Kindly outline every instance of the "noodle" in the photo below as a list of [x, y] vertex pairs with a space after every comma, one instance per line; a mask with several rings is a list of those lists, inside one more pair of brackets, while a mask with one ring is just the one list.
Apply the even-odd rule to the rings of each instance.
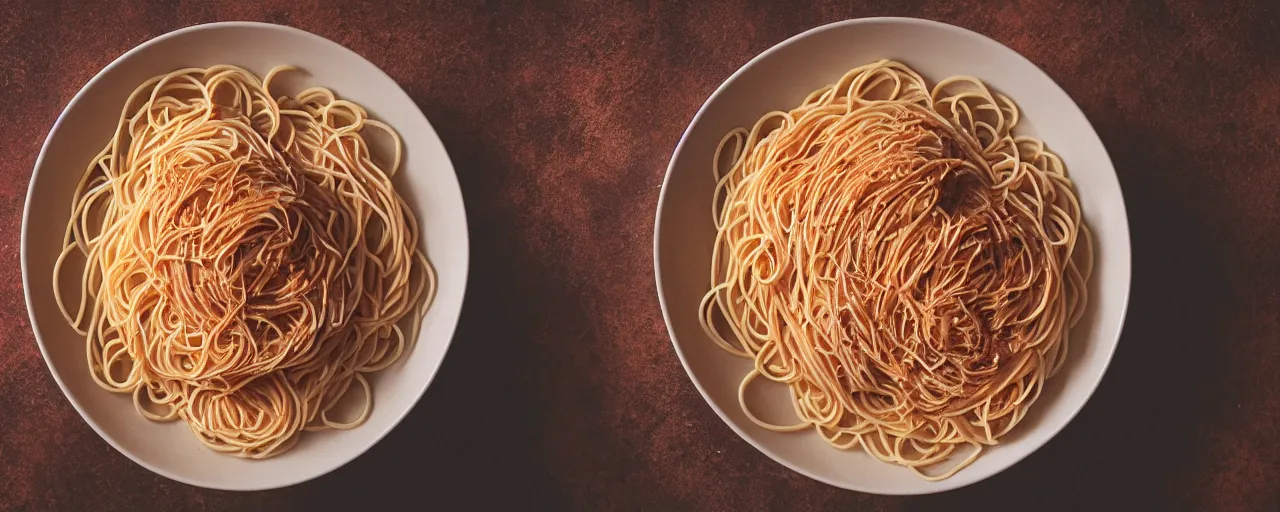
[[[1020, 114], [1013, 102], [971, 77], [952, 77], [929, 89], [919, 75], [902, 63], [882, 61], [851, 70], [836, 83], [813, 92], [795, 110], [766, 114], [750, 130], [739, 128], [724, 136], [713, 162], [718, 182], [712, 207], [717, 233], [712, 259], [711, 287], [701, 303], [701, 321], [710, 338], [726, 351], [755, 360], [738, 391], [746, 416], [763, 427], [781, 432], [813, 428], [830, 444], [841, 449], [861, 448], [882, 461], [901, 464], [929, 481], [948, 478], [974, 461], [982, 450], [1013, 429], [1066, 359], [1068, 329], [1078, 321], [1085, 307], [1085, 283], [1092, 270], [1091, 242], [1076, 196], [1060, 159], [1036, 138], [1012, 135]], [[764, 422], [747, 410], [745, 388], [758, 376], [787, 385], [800, 423], [780, 426]], [[940, 471], [924, 472], [952, 458], [966, 445], [973, 453]]]
[[[369, 416], [373, 394], [365, 374], [390, 366], [402, 355], [435, 291], [435, 275], [419, 245], [417, 220], [389, 181], [402, 160], [399, 137], [389, 126], [369, 118], [363, 108], [317, 86], [292, 97], [270, 95], [271, 80], [291, 67], [276, 67], [261, 80], [241, 67], [176, 70], [143, 83], [127, 100], [112, 141], [94, 159], [76, 187], [62, 251], [53, 270], [55, 295], [66, 321], [86, 340], [86, 354], [92, 379], [110, 392], [131, 393], [139, 414], [154, 421], [184, 420], [200, 441], [211, 449], [253, 459], [273, 456], [292, 448], [303, 430], [356, 427]], [[62, 266], [75, 251], [85, 255], [78, 306], [72, 311], [61, 291]], [[371, 129], [389, 134], [396, 148], [389, 166], [375, 164], [363, 133]], [[362, 412], [345, 422], [330, 415], [354, 383], [365, 396]], [[407, 331], [398, 323], [408, 316], [413, 324]]]

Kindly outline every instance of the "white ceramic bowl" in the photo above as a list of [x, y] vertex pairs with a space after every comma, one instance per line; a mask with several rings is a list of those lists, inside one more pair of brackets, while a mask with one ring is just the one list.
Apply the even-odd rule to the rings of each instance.
[[[660, 302], [675, 349], [692, 381], [719, 416], [744, 439], [776, 461], [804, 475], [841, 488], [885, 494], [921, 494], [957, 488], [987, 478], [1026, 457], [1060, 431], [1081, 408], [1098, 385], [1116, 347], [1126, 309], [1130, 284], [1130, 247], [1126, 213], [1116, 174], [1104, 147], [1082, 112], [1061, 88], [1031, 62], [994, 40], [958, 27], [918, 19], [872, 18], [845, 21], [816, 28], [776, 45], [739, 69], [712, 94], [689, 125], [671, 160], [659, 200], [655, 230], [655, 271]], [[1089, 284], [1089, 311], [1072, 333], [1066, 366], [1048, 385], [1023, 422], [974, 463], [951, 478], [938, 482], [923, 481], [902, 467], [883, 463], [858, 450], [844, 452], [830, 447], [811, 430], [783, 434], [762, 429], [745, 417], [737, 401], [737, 388], [751, 361], [725, 353], [704, 334], [698, 321], [698, 303], [709, 287], [710, 255], [714, 237], [710, 203], [713, 189], [712, 155], [724, 134], [734, 127], [749, 126], [770, 110], [787, 110], [799, 104], [808, 93], [834, 81], [850, 69], [883, 58], [898, 59], [921, 73], [931, 83], [951, 75], [974, 75], [1014, 99], [1025, 114], [1021, 133], [1037, 135], [1062, 157], [1082, 201], [1085, 219], [1095, 235], [1097, 265]], [[795, 422], [784, 392], [766, 395], [752, 411], [783, 424]]]
[[[355, 458], [381, 439], [414, 407], [440, 366], [458, 321], [466, 283], [469, 245], [463, 201], [454, 169], [438, 136], [411, 98], [381, 70], [357, 54], [325, 38], [296, 29], [268, 24], [235, 22], [195, 26], [160, 36], [126, 53], [102, 70], [73, 98], [52, 129], [42, 149], [31, 180], [23, 219], [21, 256], [26, 299], [36, 339], [54, 377], [74, 407], [103, 438], [122, 453], [152, 471], [181, 482], [218, 489], [249, 490], [282, 487], [317, 477]], [[393, 126], [403, 138], [406, 158], [394, 183], [419, 218], [428, 255], [439, 275], [438, 292], [412, 348], [394, 366], [371, 375], [375, 404], [366, 424], [351, 430], [304, 433], [299, 445], [279, 456], [264, 460], [246, 460], [205, 449], [182, 422], [152, 423], [138, 416], [127, 395], [112, 394], [98, 387], [89, 377], [83, 340], [66, 325], [52, 297], [52, 265], [58, 254], [75, 184], [93, 157], [111, 137], [126, 97], [147, 78], [185, 67], [205, 67], [217, 64], [236, 64], [261, 75], [277, 64], [294, 64], [306, 72], [292, 75], [293, 86], [322, 85], [366, 107], [372, 116]]]

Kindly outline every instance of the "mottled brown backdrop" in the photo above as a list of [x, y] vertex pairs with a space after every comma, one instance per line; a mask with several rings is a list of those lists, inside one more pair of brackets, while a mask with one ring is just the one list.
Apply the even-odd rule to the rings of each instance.
[[[1276, 8], [1257, 3], [1019, 1], [731, 2], [483, 2], [154, 1], [134, 2], [0, 1], [0, 343], [0, 510], [306, 510], [392, 504], [402, 499], [444, 510], [513, 507], [589, 510], [917, 510], [977, 507], [1080, 510], [1145, 505], [1153, 509], [1280, 510], [1280, 30]], [[1027, 56], [1061, 84], [1088, 115], [1114, 159], [1128, 205], [1134, 248], [1133, 299], [1116, 359], [1096, 395], [1063, 433], [1025, 461], [982, 483], [944, 494], [910, 498], [873, 496], [828, 487], [783, 469], [733, 434], [700, 398], [671, 349], [655, 296], [651, 236], [658, 191], [670, 153], [693, 113], [720, 82], [757, 53], [795, 33], [828, 22], [880, 14], [938, 19], [985, 33]], [[182, 26], [221, 20], [259, 20], [295, 26], [343, 43], [384, 69], [408, 91], [439, 132], [458, 169], [472, 231], [472, 273], [461, 323], [440, 375], [408, 419], [368, 453], [334, 473], [291, 488], [255, 493], [217, 492], [174, 483], [135, 465], [100, 439], [65, 400], [46, 369], [30, 331], [20, 279], [18, 237], [25, 191], [40, 144], [67, 101], [96, 72], [130, 47]]]

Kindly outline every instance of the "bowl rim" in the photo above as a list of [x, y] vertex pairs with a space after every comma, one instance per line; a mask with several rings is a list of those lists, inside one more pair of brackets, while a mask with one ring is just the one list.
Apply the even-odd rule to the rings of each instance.
[[[114, 59], [83, 85], [61, 111], [49, 131], [34, 163], [23, 208], [19, 253], [24, 297], [32, 332], [46, 366], [64, 396], [92, 429], [119, 453], [148, 470], [171, 480], [198, 487], [229, 491], [256, 491], [288, 487], [312, 480], [333, 472], [358, 458], [380, 442], [415, 409], [443, 365], [457, 330], [466, 293], [470, 262], [470, 238], [465, 208], [465, 201], [452, 159], [435, 129], [425, 115], [404, 89], [382, 69], [355, 51], [323, 36], [293, 26], [251, 21], [223, 21], [191, 25], [164, 33], [142, 42]], [[371, 441], [348, 457], [335, 460], [333, 464], [319, 472], [296, 472], [276, 480], [242, 485], [224, 485], [195, 479], [160, 467], [126, 449], [88, 414], [54, 367], [38, 325], [32, 296], [28, 262], [28, 245], [33, 197], [36, 183], [54, 135], [66, 120], [68, 112], [109, 72], [145, 49], [194, 32], [223, 29], [247, 29], [272, 31], [308, 40], [333, 52], [345, 52], [367, 63], [374, 71], [376, 81], [388, 83], [405, 97], [425, 123], [424, 136], [437, 142], [444, 153], [448, 179], [452, 179], [463, 207], [458, 214], [462, 235], [460, 267], [450, 272], [461, 276], [462, 290], [457, 310], [446, 315], [449, 336], [446, 340], [439, 361], [422, 379], [421, 387], [404, 410], [396, 413], [396, 418], [383, 430], [374, 434]]]
[[657, 204], [654, 225], [654, 273], [658, 299], [670, 340], [685, 372], [703, 399], [727, 426], [741, 438], [774, 461], [793, 471], [809, 478], [837, 488], [883, 495], [920, 495], [944, 492], [981, 482], [1009, 469], [1040, 449], [1070, 424], [1096, 392], [1112, 361], [1125, 325], [1132, 287], [1132, 245], [1128, 224], [1127, 208], [1121, 192], [1118, 205], [1125, 248], [1122, 261], [1115, 263], [1128, 279], [1123, 290], [1119, 321], [1099, 372], [1088, 386], [1084, 397], [1075, 404], [1064, 404], [1072, 409], [1061, 424], [1046, 426], [1053, 431], [1042, 442], [1022, 441], [1037, 443], [1024, 453], [1016, 456], [1001, 468], [971, 482], [961, 483], [953, 478], [932, 482], [930, 486], [917, 491], [892, 491], [830, 479], [795, 464], [758, 441], [741, 427], [712, 399], [692, 368], [675, 334], [664, 289], [661, 268], [661, 229], [668, 190], [678, 157], [682, 153], [694, 126], [700, 122], [710, 106], [736, 79], [780, 49], [822, 32], [875, 23], [899, 23], [952, 32], [965, 37], [975, 38], [1005, 53], [1008, 58], [1039, 73], [1068, 100], [1065, 107], [1080, 114], [1089, 130], [1087, 135], [1095, 139], [1102, 155], [1111, 166], [1110, 178], [1122, 193], [1112, 159], [1093, 126], [1078, 105], [1052, 77], [1020, 53], [994, 39], [972, 30], [938, 21], [918, 18], [885, 16], [848, 19], [813, 27], [775, 44], [749, 60], [723, 81], [702, 104], [682, 134], [673, 152], [665, 173]]

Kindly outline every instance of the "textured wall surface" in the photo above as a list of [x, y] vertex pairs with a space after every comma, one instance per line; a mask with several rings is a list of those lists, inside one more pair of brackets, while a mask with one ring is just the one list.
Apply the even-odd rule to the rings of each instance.
[[[309, 510], [407, 501], [453, 509], [506, 505], [579, 510], [918, 510], [978, 506], [1079, 510], [1144, 504], [1150, 509], [1280, 510], [1280, 74], [1280, 13], [1263, 3], [978, 1], [758, 2], [501, 2], [153, 1], [132, 3], [0, 0], [0, 127], [0, 411], [0, 510]], [[752, 56], [795, 33], [831, 21], [877, 14], [939, 19], [987, 34], [1027, 56], [1063, 86], [1095, 125], [1115, 162], [1128, 205], [1134, 253], [1132, 300], [1120, 349], [1098, 392], [1066, 430], [1027, 460], [982, 483], [941, 495], [907, 498], [873, 496], [835, 489], [790, 472], [739, 439], [700, 398], [671, 349], [655, 296], [651, 251], [654, 210], [668, 157], [690, 118], [718, 84]], [[49, 128], [72, 95], [103, 66], [136, 44], [182, 26], [221, 20], [259, 20], [296, 26], [345, 44], [385, 70], [407, 90], [438, 130], [457, 167], [472, 228], [472, 276], [458, 334], [438, 378], [406, 421], [366, 454], [332, 474], [291, 488], [255, 493], [212, 492], [168, 481], [129, 461], [99, 438], [64, 399], [40, 357], [23, 302], [18, 243], [24, 195], [36, 155]]]

